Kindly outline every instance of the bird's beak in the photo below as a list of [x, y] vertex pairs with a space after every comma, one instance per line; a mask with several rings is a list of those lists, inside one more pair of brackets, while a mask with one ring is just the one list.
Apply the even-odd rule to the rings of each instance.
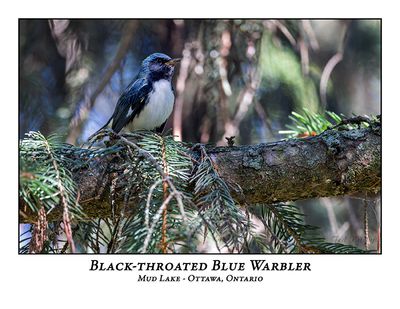
[[175, 65], [181, 61], [181, 58], [174, 58], [176, 59], [172, 59], [165, 63], [167, 65], [172, 67], [177, 66]]

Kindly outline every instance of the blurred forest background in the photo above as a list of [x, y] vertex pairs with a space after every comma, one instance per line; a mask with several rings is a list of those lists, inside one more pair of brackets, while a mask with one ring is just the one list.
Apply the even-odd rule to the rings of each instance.
[[[381, 20], [147, 20], [20, 20], [19, 35], [19, 139], [31, 130], [39, 131], [46, 135], [54, 133], [62, 134], [67, 142], [77, 145], [82, 143], [108, 120], [121, 93], [136, 75], [143, 59], [153, 52], [163, 52], [170, 56], [183, 58], [174, 79], [176, 98], [174, 113], [167, 125], [178, 140], [226, 145], [225, 136], [236, 136], [235, 144], [252, 144], [275, 141], [286, 137], [278, 132], [291, 122], [288, 117], [292, 111], [302, 112], [304, 108], [314, 112], [332, 111], [347, 116], [380, 114], [381, 72]], [[344, 197], [340, 198], [324, 198], [295, 202], [306, 215], [306, 222], [321, 227], [326, 240], [365, 247], [364, 232], [365, 208], [369, 218], [370, 248], [375, 251], [379, 243], [380, 223], [380, 198]]]

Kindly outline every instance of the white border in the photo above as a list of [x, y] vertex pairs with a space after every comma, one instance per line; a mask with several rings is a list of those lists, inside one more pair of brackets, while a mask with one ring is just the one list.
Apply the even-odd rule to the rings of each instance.
[[[231, 1], [116, 1], [36, 1], [9, 2], [2, 7], [1, 20], [1, 104], [3, 111], [1, 125], [2, 140], [1, 159], [2, 166], [1, 189], [2, 212], [1, 229], [1, 295], [0, 302], [3, 308], [25, 306], [32, 308], [55, 307], [77, 307], [118, 308], [124, 305], [132, 307], [144, 305], [148, 308], [185, 308], [196, 307], [251, 308], [257, 306], [311, 308], [353, 308], [373, 308], [398, 303], [396, 295], [399, 275], [398, 264], [398, 234], [396, 229], [399, 218], [398, 191], [398, 134], [399, 97], [398, 93], [400, 52], [398, 36], [398, 9], [394, 4], [372, 1], [245, 1], [235, 3]], [[294, 18], [299, 17], [383, 17], [383, 145], [384, 149], [383, 174], [383, 256], [265, 256], [270, 262], [286, 260], [312, 262], [312, 272], [266, 272], [263, 284], [169, 284], [137, 285], [131, 272], [90, 273], [88, 269], [92, 256], [17, 256], [17, 157], [18, 49], [17, 18], [22, 17], [66, 17], [127, 17], [197, 17], [201, 18], [224, 17], [246, 17], [257, 18], [280, 17]], [[218, 258], [228, 261], [248, 260], [251, 256], [148, 256], [139, 258], [148, 261], [206, 261]], [[105, 257], [101, 258], [116, 261], [127, 259], [122, 256]]]

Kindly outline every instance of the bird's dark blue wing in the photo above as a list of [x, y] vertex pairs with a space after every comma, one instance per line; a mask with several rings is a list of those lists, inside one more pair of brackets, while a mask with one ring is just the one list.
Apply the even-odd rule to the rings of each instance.
[[151, 85], [147, 79], [144, 78], [136, 80], [129, 85], [118, 100], [114, 113], [112, 117], [113, 120], [112, 125], [112, 129], [117, 133], [121, 131], [123, 127], [130, 123], [141, 111], [147, 103], [148, 98], [151, 91]]

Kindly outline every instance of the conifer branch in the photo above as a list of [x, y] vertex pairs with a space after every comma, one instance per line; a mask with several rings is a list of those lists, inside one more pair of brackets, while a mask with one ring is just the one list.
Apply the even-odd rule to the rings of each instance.
[[71, 220], [69, 211], [69, 207], [66, 196], [64, 185], [62, 181], [58, 164], [53, 152], [49, 143], [46, 139], [43, 139], [49, 158], [50, 157], [56, 176], [57, 185], [61, 203], [63, 210], [63, 219], [64, 231], [67, 238], [68, 243], [71, 248], [72, 253], [76, 252], [75, 251], [75, 247], [74, 242], [72, 236], [71, 224]]
[[[204, 147], [217, 170], [221, 178], [236, 190], [231, 190], [232, 196], [240, 202], [251, 204], [259, 203], [270, 204], [308, 198], [357, 194], [361, 193], [374, 194], [380, 192], [381, 180], [381, 128], [380, 122], [368, 127], [351, 129], [345, 128], [329, 129], [318, 135], [301, 139], [292, 139], [271, 143], [248, 146], [218, 147]], [[73, 153], [64, 153], [70, 161], [79, 159], [80, 165], [73, 170], [73, 177], [80, 192], [79, 202], [83, 208], [86, 215], [91, 218], [111, 216], [111, 210], [109, 204], [109, 187], [112, 179], [110, 169], [122, 176], [126, 167], [125, 161], [121, 156], [121, 147], [117, 150], [101, 150], [110, 154], [101, 156], [88, 154], [89, 159], [85, 161], [82, 157], [76, 158]], [[183, 195], [164, 172], [162, 167], [152, 155], [125, 137], [120, 135], [121, 142], [139, 151], [135, 154], [147, 159], [167, 183], [181, 210], [183, 210], [182, 201]], [[36, 216], [23, 201], [20, 208], [24, 215], [19, 218], [23, 222], [36, 222]], [[123, 200], [123, 187], [119, 186], [116, 190], [116, 200], [120, 205]], [[55, 210], [48, 213], [48, 221], [62, 217], [60, 211]], [[132, 207], [140, 197], [132, 195], [127, 212], [132, 211]], [[195, 158], [200, 156], [198, 150], [192, 150], [193, 165], [198, 164]]]
[[[316, 228], [305, 224], [302, 218], [303, 214], [292, 204], [276, 203], [277, 197], [285, 201], [293, 195], [298, 199], [313, 196], [336, 195], [352, 193], [376, 193], [380, 187], [380, 118], [363, 118], [343, 120], [335, 114], [335, 129], [326, 129], [330, 122], [321, 116], [308, 115], [304, 117], [296, 113], [292, 119], [300, 124], [290, 134], [305, 136], [304, 132], [316, 132], [316, 136], [251, 146], [211, 147], [199, 144], [192, 146], [174, 141], [172, 136], [162, 137], [154, 133], [143, 131], [120, 135], [107, 130], [98, 135], [109, 137], [105, 147], [80, 148], [55, 142], [52, 138], [46, 139], [41, 134], [33, 132], [21, 142], [21, 221], [41, 223], [41, 230], [32, 228], [34, 236], [22, 239], [20, 252], [47, 252], [64, 253], [67, 249], [75, 252], [74, 236], [80, 251], [133, 253], [138, 252], [194, 252], [199, 242], [210, 234], [218, 251], [222, 249], [234, 252], [363, 253], [360, 249], [346, 245], [329, 243], [314, 234]], [[250, 215], [261, 220], [265, 228], [261, 233], [256, 231]], [[57, 220], [62, 221], [66, 240], [58, 239], [60, 224]], [[73, 212], [75, 221], [71, 222], [69, 209]], [[37, 220], [38, 214], [46, 219]]]
[[[162, 232], [161, 245], [162, 251], [163, 253], [167, 253], [167, 246], [168, 246], [166, 238], [167, 238], [167, 224], [168, 202], [163, 210], [162, 228]], [[164, 174], [168, 177], [168, 166], [166, 160], [166, 148], [164, 140], [162, 140], [162, 161]], [[166, 180], [164, 178], [163, 183], [163, 195], [164, 203], [168, 198], [168, 184]]]

